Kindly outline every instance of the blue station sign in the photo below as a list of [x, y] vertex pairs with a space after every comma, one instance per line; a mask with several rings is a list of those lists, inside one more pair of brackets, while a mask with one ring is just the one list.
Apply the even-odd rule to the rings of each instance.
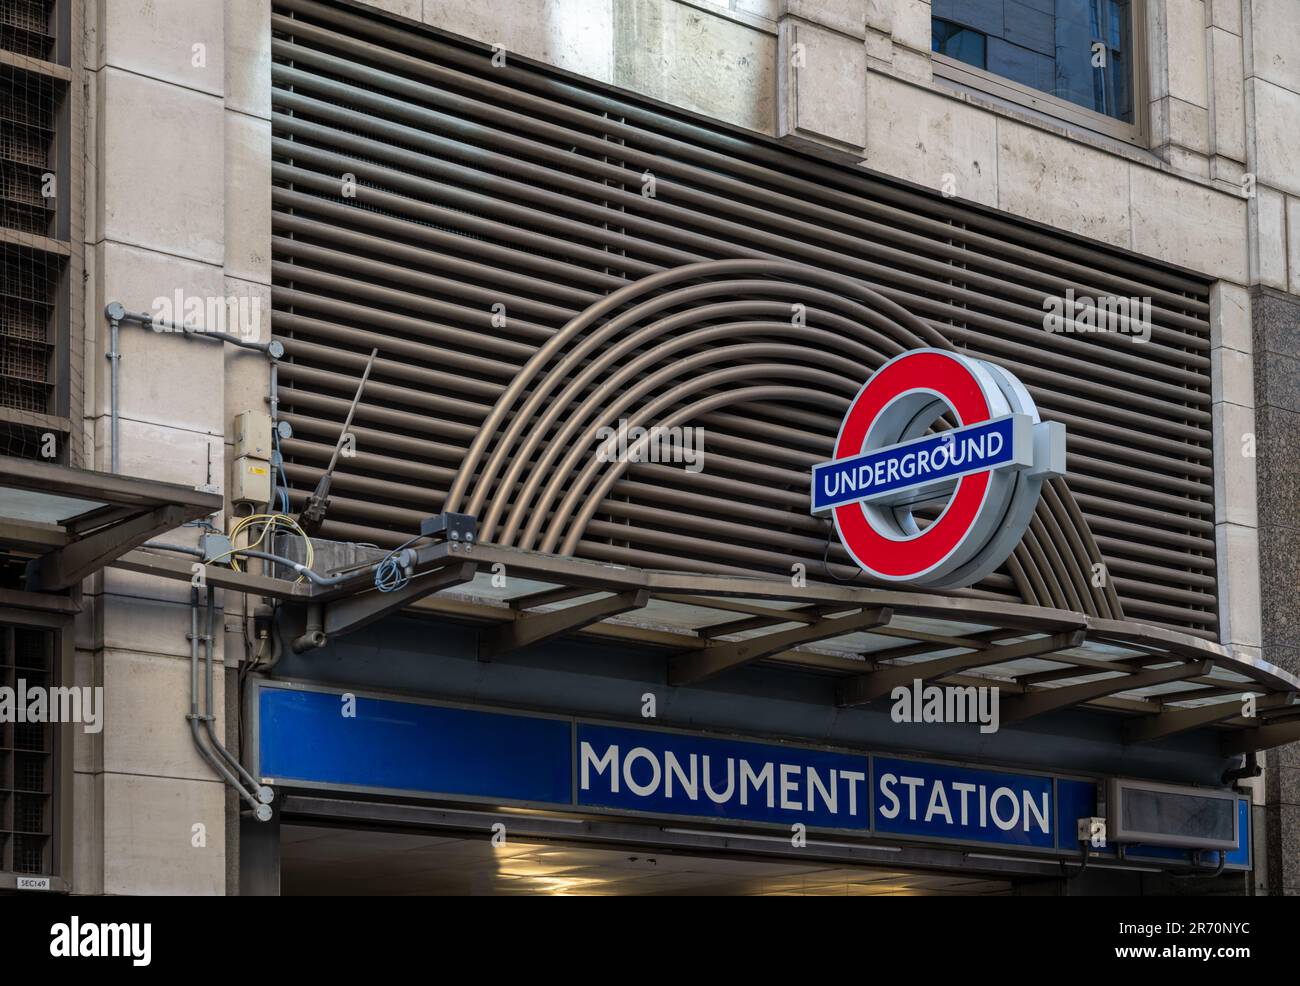
[[577, 804], [639, 812], [786, 824], [801, 823], [811, 827], [869, 829], [869, 758], [865, 756], [615, 726], [577, 723], [578, 772], [576, 798]]
[[877, 756], [873, 761], [876, 795], [874, 819], [876, 832], [948, 840], [1035, 847], [1049, 849], [1057, 847], [1053, 813], [1054, 780], [1049, 776], [1014, 774]]
[[256, 707], [260, 775], [278, 782], [330, 788], [405, 792], [541, 803], [565, 802], [570, 798], [571, 723], [568, 719], [497, 713], [415, 702], [358, 696], [351, 693], [261, 686]]
[[[898, 840], [1001, 847], [1077, 856], [1076, 819], [1097, 813], [1097, 781], [678, 731], [464, 707], [262, 681], [253, 688], [254, 770], [265, 782], [292, 789], [373, 793], [416, 799], [542, 807], [650, 818], [673, 818], [818, 830]], [[1178, 864], [1189, 860], [1186, 850], [1127, 848], [1125, 854]], [[1228, 854], [1228, 867], [1249, 868], [1248, 823], [1241, 823], [1242, 846]], [[1243, 798], [1237, 811], [1250, 811]]]

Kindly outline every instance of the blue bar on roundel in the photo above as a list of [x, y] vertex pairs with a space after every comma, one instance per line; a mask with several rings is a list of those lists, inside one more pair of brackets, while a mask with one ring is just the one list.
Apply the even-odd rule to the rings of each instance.
[[937, 483], [954, 480], [964, 475], [1021, 462], [1028, 464], [1026, 449], [1017, 448], [1015, 414], [917, 439], [858, 455], [815, 465], [812, 472], [812, 512], [817, 513], [850, 503], [876, 501], [899, 497]]

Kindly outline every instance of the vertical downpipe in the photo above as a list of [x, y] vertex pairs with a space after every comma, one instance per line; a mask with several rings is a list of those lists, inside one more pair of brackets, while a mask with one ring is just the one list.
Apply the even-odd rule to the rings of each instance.
[[190, 636], [191, 650], [191, 688], [190, 719], [196, 745], [202, 750], [198, 729], [199, 711], [199, 648], [198, 625], [198, 606], [199, 592], [197, 586], [192, 586], [190, 596], [191, 626]]
[[120, 354], [118, 350], [119, 328], [119, 320], [114, 318], [109, 321], [111, 325], [110, 338], [110, 350], [107, 356], [110, 362], [110, 471], [114, 474], [119, 473], [119, 423], [118, 400], [118, 385]]
[[[228, 768], [225, 763], [204, 744], [200, 724], [204, 717], [200, 712], [199, 698], [200, 680], [199, 664], [200, 660], [199, 648], [201, 641], [198, 615], [199, 595], [198, 586], [191, 586], [191, 698], [189, 720], [194, 744], [203, 759], [208, 762], [254, 811], [254, 817], [261, 821], [268, 821], [273, 815], [268, 803], [271, 799], [270, 788], [262, 788], [256, 795], [247, 790], [241, 782]], [[209, 649], [207, 678], [209, 683], [207, 708], [211, 709], [211, 683], [212, 679], [211, 654]], [[209, 642], [212, 631], [211, 608], [209, 614]]]
[[[206, 633], [204, 638], [205, 658], [205, 712], [203, 719], [211, 748], [235, 770], [253, 793], [260, 796], [263, 788], [239, 761], [237, 757], [226, 748], [215, 732], [214, 683], [214, 655], [216, 624], [215, 589], [209, 585], [207, 589]], [[265, 803], [259, 799], [254, 804]]]

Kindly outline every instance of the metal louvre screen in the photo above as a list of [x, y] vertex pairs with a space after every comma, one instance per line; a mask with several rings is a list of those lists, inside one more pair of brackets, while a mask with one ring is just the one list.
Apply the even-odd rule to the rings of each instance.
[[[60, 81], [7, 65], [0, 67], [0, 228], [47, 238], [55, 235], [54, 196], [46, 194], [59, 106], [63, 93]], [[60, 278], [62, 259], [8, 240], [4, 245], [3, 275], [0, 292], [0, 407], [46, 413], [53, 389], [51, 316]], [[7, 3], [0, 19], [0, 49], [33, 59], [50, 59], [54, 42], [50, 33], [51, 3]]]
[[69, 462], [68, 434], [80, 407], [79, 341], [74, 345], [72, 288], [80, 274], [80, 222], [73, 145], [77, 141], [73, 118], [73, 10], [69, 0], [7, 0], [0, 8], [0, 207], [0, 399], [0, 453]]
[[[325, 467], [370, 347], [381, 351], [353, 429], [357, 451], [339, 470], [324, 536], [389, 545], [405, 539], [439, 506], [479, 425], [520, 366], [568, 320], [610, 292], [655, 272], [695, 261], [731, 257], [781, 258], [858, 278], [929, 322], [959, 348], [1009, 368], [1028, 386], [1044, 417], [1065, 422], [1070, 432], [1068, 484], [1096, 540], [1126, 617], [1214, 635], [1216, 621], [1208, 282], [1031, 225], [989, 214], [606, 89], [519, 64], [493, 67], [489, 49], [442, 39], [405, 24], [311, 0], [281, 0], [273, 8], [274, 331], [288, 351], [280, 376], [282, 413], [296, 433], [282, 445], [297, 510]], [[697, 476], [670, 464], [634, 463], [587, 527], [578, 555], [652, 568], [788, 574], [796, 561], [820, 579], [829, 528], [807, 513], [808, 471], [832, 448], [839, 420], [803, 407], [764, 404], [702, 415], [709, 466]], [[1044, 302], [1072, 290], [1078, 297], [1150, 299], [1150, 339], [1044, 331]], [[1018, 600], [1013, 580], [999, 572], [968, 592]], [[829, 562], [848, 576], [847, 558], [832, 537]]]

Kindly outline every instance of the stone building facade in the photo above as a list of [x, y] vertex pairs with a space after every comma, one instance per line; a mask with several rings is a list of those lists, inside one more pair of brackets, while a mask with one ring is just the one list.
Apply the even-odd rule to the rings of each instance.
[[[1144, 87], [1135, 91], [1144, 128], [1137, 143], [953, 81], [937, 66], [932, 48], [934, 19], [1017, 14], [1003, 4], [902, 0], [373, 0], [368, 5], [407, 23], [425, 25], [876, 172], [1211, 277], [1215, 510], [1222, 643], [1300, 673], [1300, 625], [1294, 593], [1300, 574], [1300, 205], [1300, 7], [1289, 0], [1132, 0], [1142, 20]], [[174, 0], [153, 4], [101, 0], [79, 8], [77, 83], [71, 93], [79, 108], [82, 294], [84, 408], [68, 462], [109, 471], [108, 302], [147, 312], [159, 297], [250, 298], [260, 340], [271, 338], [272, 210], [271, 0]], [[184, 715], [189, 686], [189, 590], [184, 584], [109, 569], [86, 581], [76, 637], [77, 681], [104, 687], [107, 725], [102, 734], [75, 737], [71, 887], [75, 893], [239, 893], [239, 802], [195, 751]], [[266, 364], [259, 354], [123, 327], [120, 346], [120, 472], [190, 486], [228, 486], [235, 442], [233, 415], [264, 404]], [[1269, 752], [1255, 795], [1260, 814], [1255, 893], [1300, 894], [1300, 757], [1294, 745]], [[223, 593], [218, 682], [228, 699], [219, 724], [234, 747], [244, 599]], [[198, 531], [183, 528], [168, 539], [196, 543]], [[1036, 49], [1026, 46], [1001, 57], [1024, 60]]]

